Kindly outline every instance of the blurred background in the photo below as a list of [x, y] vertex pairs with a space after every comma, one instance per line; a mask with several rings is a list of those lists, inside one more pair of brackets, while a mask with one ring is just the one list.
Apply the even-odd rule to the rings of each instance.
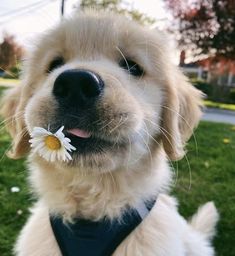
[[[152, 29], [159, 29], [165, 31], [169, 34], [169, 42], [172, 46], [172, 61], [182, 69], [193, 85], [204, 92], [206, 96], [204, 101], [205, 107], [201, 123], [187, 146], [188, 154], [184, 159], [176, 163], [172, 163], [172, 167], [175, 174], [172, 194], [178, 196], [180, 205], [179, 209], [180, 213], [187, 218], [193, 214], [199, 205], [211, 200], [215, 201], [221, 216], [214, 245], [219, 256], [230, 256], [235, 255], [234, 245], [235, 241], [235, 0], [95, 0], [0, 0], [0, 95], [9, 87], [18, 86], [20, 73], [25, 54], [34, 44], [41, 33], [60, 22], [63, 17], [68, 17], [79, 8], [94, 7], [98, 9], [108, 9], [122, 14]], [[26, 180], [27, 174], [25, 160], [11, 161], [4, 155], [10, 146], [10, 139], [4, 129], [4, 123], [1, 121], [0, 132], [0, 255], [5, 256], [12, 255], [12, 247], [18, 233], [29, 214], [29, 209], [34, 201], [29, 191]]]

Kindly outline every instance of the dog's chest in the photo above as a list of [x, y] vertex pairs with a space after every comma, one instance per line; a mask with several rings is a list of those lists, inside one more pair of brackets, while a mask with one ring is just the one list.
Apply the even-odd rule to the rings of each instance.
[[155, 202], [155, 201], [149, 203], [144, 203], [140, 205], [135, 209], [129, 209], [124, 212], [121, 219], [115, 219], [111, 221], [105, 218], [99, 221], [93, 221], [76, 218], [72, 224], [64, 224], [61, 218], [55, 218], [51, 216], [50, 219], [51, 226], [61, 252], [63, 256], [75, 256], [79, 255], [94, 256], [108, 256], [112, 255], [115, 250], [121, 243], [130, 233], [136, 229], [151, 209]]

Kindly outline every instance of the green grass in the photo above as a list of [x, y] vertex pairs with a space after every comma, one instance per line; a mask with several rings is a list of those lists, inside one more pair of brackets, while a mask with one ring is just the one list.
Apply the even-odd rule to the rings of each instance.
[[[218, 227], [218, 233], [214, 243], [218, 256], [231, 256], [235, 255], [235, 248], [234, 250], [235, 239], [235, 159], [234, 155], [235, 151], [235, 129], [231, 125], [202, 122], [196, 132], [196, 136], [198, 147], [198, 154], [195, 150], [195, 144], [193, 139], [189, 142], [187, 155], [190, 165], [190, 169], [186, 160], [184, 159], [178, 163], [178, 178], [173, 190], [173, 194], [179, 198], [180, 205], [179, 210], [183, 216], [188, 217], [194, 213], [200, 204], [203, 204], [208, 201], [213, 200], [218, 208], [221, 218]], [[3, 157], [0, 163], [0, 207], [1, 211], [0, 220], [0, 256], [6, 256], [11, 255], [10, 251], [17, 235], [23, 224], [28, 216], [28, 208], [32, 201], [28, 192], [25, 178], [27, 174], [22, 160], [20, 161], [14, 161]], [[0, 138], [0, 155], [2, 156], [9, 145], [9, 138], [1, 129]], [[16, 193], [11, 192], [12, 186], [16, 186], [20, 188], [20, 192]], [[22, 215], [17, 214], [18, 209], [23, 211]], [[222, 140], [226, 139], [226, 143]]]
[[[23, 225], [28, 214], [28, 209], [30, 202], [29, 195], [26, 184], [26, 173], [24, 164], [24, 160], [13, 161], [4, 156], [5, 151], [10, 147], [9, 138], [1, 129], [0, 136], [0, 255], [3, 256], [11, 255], [11, 249], [14, 242], [17, 234]], [[20, 192], [16, 193], [12, 193], [11, 188], [15, 186], [20, 188]], [[22, 215], [17, 213], [18, 210], [22, 211]]]
[[215, 102], [207, 100], [205, 100], [204, 103], [205, 106], [210, 107], [222, 109], [227, 110], [235, 111], [235, 104], [230, 104]]
[[[178, 163], [178, 180], [173, 193], [176, 194], [180, 202], [180, 212], [185, 216], [191, 216], [196, 210], [199, 205], [212, 200], [215, 202], [221, 216], [218, 227], [218, 233], [214, 243], [217, 251], [217, 255], [222, 256], [230, 256], [235, 255], [234, 245], [235, 241], [235, 157], [235, 127], [230, 125], [206, 122], [202, 122], [196, 132], [196, 136], [198, 147], [198, 153], [195, 152], [195, 144], [193, 139], [191, 139], [188, 148], [188, 152], [187, 156], [189, 160], [191, 171], [186, 160], [184, 159]], [[191, 187], [189, 190], [190, 184], [191, 179]], [[190, 172], [192, 176], [190, 180]]]

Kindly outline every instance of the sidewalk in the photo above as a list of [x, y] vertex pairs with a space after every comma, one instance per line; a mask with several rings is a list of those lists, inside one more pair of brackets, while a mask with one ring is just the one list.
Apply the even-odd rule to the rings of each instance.
[[216, 122], [225, 123], [234, 124], [235, 126], [235, 111], [224, 110], [215, 108], [205, 108], [204, 113], [202, 117], [202, 120]]

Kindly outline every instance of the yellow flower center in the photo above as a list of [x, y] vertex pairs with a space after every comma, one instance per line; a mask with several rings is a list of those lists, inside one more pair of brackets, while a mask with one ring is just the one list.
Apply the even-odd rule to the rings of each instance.
[[60, 140], [56, 137], [52, 135], [48, 135], [45, 139], [45, 143], [48, 148], [52, 150], [57, 150], [61, 148], [61, 144]]

